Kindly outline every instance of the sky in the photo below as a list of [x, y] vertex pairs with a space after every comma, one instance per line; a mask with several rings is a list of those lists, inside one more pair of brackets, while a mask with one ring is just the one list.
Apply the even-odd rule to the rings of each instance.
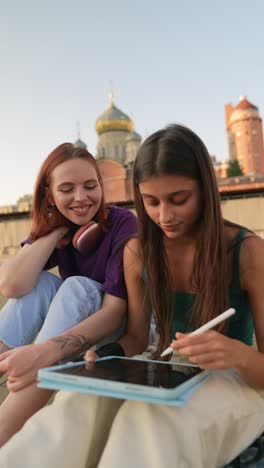
[[99, 115], [108, 108], [110, 81], [113, 85], [115, 105], [133, 118], [135, 129], [143, 138], [170, 123], [179, 123], [189, 126], [202, 138], [211, 154], [222, 160], [228, 157], [224, 107], [226, 103], [238, 104], [240, 95], [246, 95], [248, 100], [259, 107], [260, 117], [264, 117], [264, 30], [263, 26], [264, 4], [263, 0], [165, 0], [161, 1], [137, 0], [132, 1], [108, 0], [93, 1], [89, 0], [0, 0], [0, 162], [0, 205], [15, 204], [18, 198], [33, 191], [36, 176], [42, 162], [56, 146], [66, 141], [74, 142], [77, 137], [77, 124], [79, 120], [81, 136], [92, 153], [96, 154], [97, 136], [94, 124]]

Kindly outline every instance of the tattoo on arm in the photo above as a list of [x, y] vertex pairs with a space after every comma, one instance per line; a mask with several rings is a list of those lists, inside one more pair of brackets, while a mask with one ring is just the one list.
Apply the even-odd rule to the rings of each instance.
[[60, 344], [60, 351], [62, 352], [63, 356], [63, 357], [67, 357], [72, 354], [77, 352], [79, 353], [85, 351], [91, 347], [91, 345], [88, 340], [84, 335], [64, 335], [66, 336], [62, 336], [51, 338], [53, 339], [49, 340], [57, 343]]

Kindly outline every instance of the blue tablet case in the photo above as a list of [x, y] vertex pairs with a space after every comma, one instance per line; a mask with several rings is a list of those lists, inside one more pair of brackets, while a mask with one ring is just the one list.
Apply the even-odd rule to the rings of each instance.
[[[193, 378], [193, 384], [189, 388], [178, 395], [176, 399], [172, 399], [158, 398], [151, 395], [134, 393], [125, 391], [119, 391], [107, 389], [93, 388], [85, 387], [69, 380], [68, 382], [62, 381], [58, 381], [52, 377], [52, 372], [64, 368], [69, 367], [69, 363], [65, 365], [54, 366], [44, 369], [40, 369], [38, 375], [38, 387], [40, 388], [56, 390], [65, 390], [75, 392], [91, 394], [120, 399], [125, 399], [138, 400], [146, 402], [171, 406], [183, 406], [189, 399], [196, 390], [200, 387], [210, 374], [210, 371], [203, 371], [203, 374], [198, 382], [195, 378]], [[79, 366], [81, 362], [70, 365], [73, 366]]]

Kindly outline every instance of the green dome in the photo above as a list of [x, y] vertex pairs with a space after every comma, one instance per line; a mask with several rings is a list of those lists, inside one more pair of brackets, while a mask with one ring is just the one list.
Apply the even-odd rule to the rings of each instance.
[[79, 138], [74, 142], [74, 146], [80, 148], [87, 149], [87, 145]]

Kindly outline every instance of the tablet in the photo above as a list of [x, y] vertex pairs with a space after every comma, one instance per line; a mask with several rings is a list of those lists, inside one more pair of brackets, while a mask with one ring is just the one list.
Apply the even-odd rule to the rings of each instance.
[[85, 391], [85, 389], [91, 393], [104, 394], [111, 391], [111, 397], [116, 392], [126, 398], [126, 395], [136, 395], [144, 397], [152, 397], [165, 400], [174, 399], [207, 377], [208, 372], [202, 370], [198, 367], [194, 365], [183, 363], [157, 361], [111, 356], [95, 360], [95, 363], [88, 363], [84, 361], [71, 364], [66, 364], [43, 369], [40, 369], [38, 375], [39, 383], [38, 387], [47, 388], [61, 389], [65, 388], [78, 391]]

